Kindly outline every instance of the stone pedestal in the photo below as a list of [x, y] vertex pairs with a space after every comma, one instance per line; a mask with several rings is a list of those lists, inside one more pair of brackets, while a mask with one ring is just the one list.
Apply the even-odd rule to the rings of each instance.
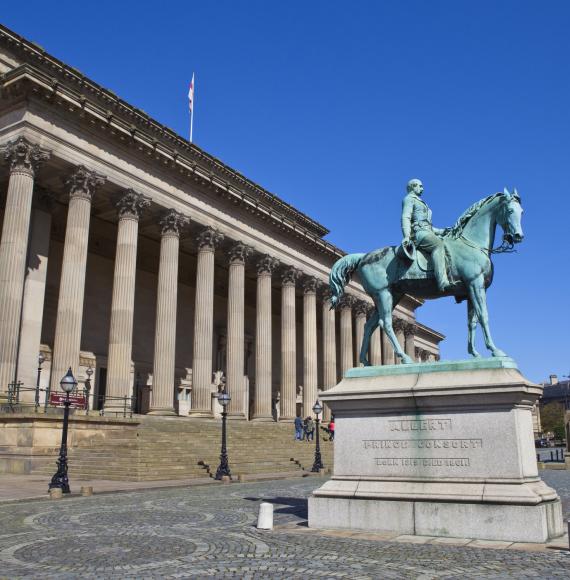
[[493, 358], [466, 361], [359, 368], [351, 369], [337, 386], [322, 394], [322, 400], [332, 408], [336, 421], [334, 476], [309, 498], [309, 526], [316, 528], [354, 529], [407, 534], [541, 543], [563, 534], [562, 510], [557, 493], [539, 479], [534, 449], [531, 408], [542, 392], [542, 387], [531, 383], [522, 376], [513, 360]]

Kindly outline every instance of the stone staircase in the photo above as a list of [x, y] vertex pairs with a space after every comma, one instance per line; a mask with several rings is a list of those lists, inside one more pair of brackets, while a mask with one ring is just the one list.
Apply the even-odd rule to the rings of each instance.
[[[219, 463], [221, 436], [221, 424], [219, 420], [141, 416], [136, 428], [113, 431], [104, 438], [95, 438], [83, 442], [69, 450], [69, 478], [82, 479], [102, 479], [126, 481], [150, 481], [213, 477]], [[294, 441], [294, 429], [291, 423], [228, 421], [228, 453], [231, 472], [233, 477], [239, 476], [260, 478], [267, 477], [286, 477], [310, 472], [314, 458], [315, 444]], [[321, 430], [321, 453], [326, 470], [332, 468], [333, 444], [322, 439], [325, 433]], [[50, 462], [34, 470], [33, 474], [52, 475], [55, 466]]]

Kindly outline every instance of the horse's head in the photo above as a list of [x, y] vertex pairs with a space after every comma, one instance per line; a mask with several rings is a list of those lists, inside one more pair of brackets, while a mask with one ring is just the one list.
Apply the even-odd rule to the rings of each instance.
[[510, 245], [522, 242], [524, 238], [521, 222], [523, 210], [520, 197], [515, 187], [512, 195], [505, 187], [500, 213], [497, 221], [503, 230], [503, 241]]

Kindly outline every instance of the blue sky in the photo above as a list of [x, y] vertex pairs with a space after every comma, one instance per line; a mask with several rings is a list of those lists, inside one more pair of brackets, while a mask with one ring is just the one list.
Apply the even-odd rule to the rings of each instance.
[[[422, 178], [437, 227], [449, 226], [475, 200], [514, 185], [523, 197], [525, 241], [515, 254], [495, 257], [495, 279], [488, 296], [494, 342], [517, 360], [527, 377], [538, 382], [552, 373], [570, 374], [569, 323], [568, 197], [567, 170], [570, 158], [570, 88], [568, 36], [570, 5], [567, 1], [482, 0], [380, 1], [288, 0], [284, 2], [241, 0], [146, 2], [4, 2], [2, 22], [183, 135], [188, 136], [187, 87], [193, 70], [196, 74], [195, 143], [330, 228], [329, 240], [352, 253], [400, 242], [399, 216], [406, 183], [412, 176]], [[466, 307], [445, 299], [425, 304], [417, 318], [447, 335], [441, 351], [445, 359], [466, 357]]]

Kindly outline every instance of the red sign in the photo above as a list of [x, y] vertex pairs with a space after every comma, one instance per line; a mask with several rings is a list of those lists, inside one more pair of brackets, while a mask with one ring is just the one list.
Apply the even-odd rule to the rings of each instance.
[[[59, 392], [50, 392], [49, 403], [51, 406], [63, 407], [66, 399], [66, 394]], [[82, 394], [69, 394], [70, 407], [85, 409], [85, 396]]]

